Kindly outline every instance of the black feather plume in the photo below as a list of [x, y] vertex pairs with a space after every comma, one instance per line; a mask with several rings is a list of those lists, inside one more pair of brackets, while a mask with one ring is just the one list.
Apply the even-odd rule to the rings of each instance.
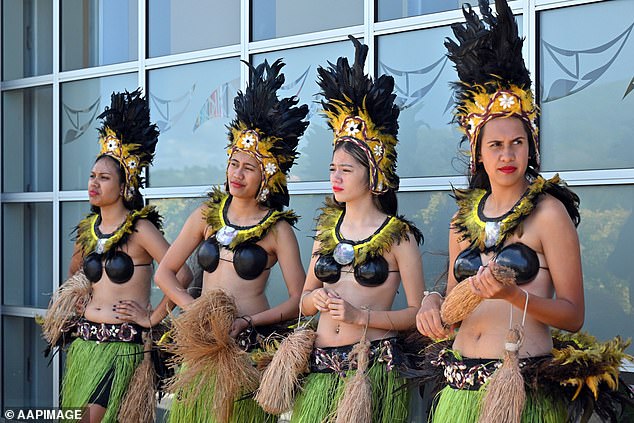
[[102, 122], [98, 130], [101, 136], [106, 136], [106, 128], [112, 130], [123, 144], [137, 144], [138, 146], [129, 152], [138, 156], [140, 161], [140, 166], [146, 166], [152, 163], [159, 134], [158, 127], [150, 122], [150, 112], [147, 100], [141, 95], [141, 88], [131, 92], [126, 91], [118, 93], [113, 92], [111, 96], [111, 102], [98, 117]]
[[[298, 157], [297, 147], [299, 140], [310, 122], [304, 120], [309, 110], [306, 104], [297, 107], [299, 100], [296, 96], [278, 99], [277, 92], [286, 80], [281, 70], [285, 65], [280, 58], [270, 65], [266, 60], [256, 67], [244, 62], [249, 67], [250, 75], [250, 82], [244, 92], [239, 91], [234, 100], [235, 117], [228, 126], [230, 146], [235, 142], [232, 129], [238, 130], [245, 129], [259, 130], [265, 137], [274, 137], [278, 139], [268, 151], [277, 158], [281, 171], [286, 175]], [[289, 196], [286, 186], [282, 186], [282, 192], [271, 192], [266, 202], [267, 207], [277, 209], [289, 204]]]
[[324, 99], [320, 102], [325, 111], [336, 112], [336, 103], [343, 104], [352, 110], [357, 115], [361, 107], [365, 108], [377, 129], [384, 133], [396, 136], [398, 132], [398, 117], [401, 111], [395, 104], [396, 94], [393, 93], [394, 87], [394, 80], [392, 76], [382, 75], [374, 81], [364, 73], [364, 65], [367, 57], [368, 47], [349, 34], [349, 38], [355, 46], [355, 60], [352, 68], [346, 57], [340, 57], [335, 64], [328, 62], [328, 68], [318, 67], [318, 84]]
[[[481, 20], [468, 3], [463, 6], [463, 13], [467, 22], [453, 24], [452, 29], [457, 42], [447, 37], [445, 44], [448, 51], [448, 58], [454, 63], [461, 82], [471, 85], [478, 84], [485, 85], [493, 80], [499, 83], [503, 87], [507, 88], [510, 83], [527, 90], [531, 84], [530, 76], [522, 56], [523, 39], [519, 37], [517, 24], [510, 8], [505, 0], [495, 0], [497, 16], [493, 16], [491, 9], [487, 0], [479, 0], [479, 6], [482, 16]], [[462, 92], [458, 83], [458, 96]]]

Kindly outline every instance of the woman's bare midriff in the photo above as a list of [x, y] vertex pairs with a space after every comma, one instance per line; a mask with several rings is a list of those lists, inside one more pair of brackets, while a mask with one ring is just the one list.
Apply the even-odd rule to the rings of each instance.
[[[488, 358], [497, 359], [503, 356], [508, 331], [510, 326], [515, 327], [521, 324], [523, 311], [516, 307], [512, 307], [513, 319], [510, 323], [511, 309], [511, 304], [503, 300], [484, 300], [468, 318], [463, 321], [459, 329], [453, 346], [463, 357], [476, 358]], [[527, 316], [524, 326], [524, 340], [519, 352], [520, 357], [540, 356], [550, 353], [552, 348], [552, 340], [549, 327]]]
[[92, 297], [90, 302], [87, 306], [84, 315], [87, 320], [99, 323], [122, 323], [122, 321], [116, 318], [117, 313], [113, 311], [113, 306], [122, 300], [135, 301], [142, 307], [148, 307], [150, 302], [150, 282], [152, 266], [137, 266], [132, 277], [128, 282], [121, 284], [117, 284], [110, 281], [104, 272], [102, 279], [98, 282], [92, 285]]
[[[336, 291], [339, 296], [358, 309], [369, 309], [371, 312], [390, 311], [398, 288], [400, 284], [400, 276], [398, 272], [391, 272], [384, 283], [375, 287], [365, 287], [357, 283], [352, 272], [348, 272], [343, 268], [339, 282], [332, 284], [324, 284], [325, 288]], [[321, 313], [319, 317], [319, 324], [317, 333], [316, 346], [321, 347], [334, 347], [355, 344], [361, 339], [364, 331], [364, 326], [342, 322], [334, 319], [327, 313]], [[396, 336], [396, 331], [372, 328], [367, 328], [366, 338], [370, 341]]]
[[[222, 250], [221, 257], [226, 260], [221, 260], [216, 270], [212, 273], [205, 272], [203, 278], [203, 293], [215, 289], [221, 289], [233, 296], [236, 303], [238, 315], [253, 315], [271, 309], [265, 293], [265, 288], [270, 274], [270, 270], [265, 270], [256, 278], [252, 280], [245, 280], [239, 277], [236, 272], [231, 261], [224, 261], [232, 259], [232, 253], [226, 250]], [[277, 263], [275, 259], [269, 256], [269, 262], [266, 267], [270, 267]]]

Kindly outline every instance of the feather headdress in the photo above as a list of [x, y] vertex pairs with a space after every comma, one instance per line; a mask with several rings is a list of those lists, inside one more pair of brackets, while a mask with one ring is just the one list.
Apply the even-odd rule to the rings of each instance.
[[323, 96], [322, 105], [330, 127], [334, 132], [334, 145], [343, 142], [352, 142], [361, 148], [367, 156], [370, 168], [370, 189], [375, 194], [381, 194], [389, 189], [398, 190], [399, 179], [396, 173], [398, 118], [400, 111], [394, 103], [396, 96], [393, 92], [395, 83], [391, 76], [383, 75], [374, 81], [364, 73], [363, 67], [367, 56], [368, 48], [353, 37], [349, 36], [355, 47], [355, 61], [351, 68], [346, 57], [340, 57], [335, 64], [329, 62], [329, 68], [318, 67], [318, 82]]
[[262, 175], [261, 185], [255, 197], [268, 208], [279, 209], [289, 204], [289, 195], [287, 187], [287, 174], [298, 156], [296, 149], [299, 141], [309, 123], [304, 120], [308, 112], [308, 105], [296, 106], [299, 100], [295, 97], [278, 99], [277, 91], [285, 81], [284, 75], [280, 72], [284, 64], [280, 58], [271, 65], [266, 61], [256, 67], [244, 62], [249, 66], [251, 81], [243, 93], [239, 91], [233, 102], [236, 116], [229, 126], [229, 140], [228, 153], [230, 157], [237, 151], [245, 152], [258, 161]]
[[105, 108], [104, 112], [97, 117], [103, 121], [98, 129], [100, 136], [99, 140], [100, 146], [99, 158], [104, 155], [114, 158], [123, 168], [125, 175], [124, 197], [128, 200], [132, 199], [136, 191], [144, 186], [144, 181], [141, 175], [142, 169], [152, 163], [159, 134], [158, 127], [150, 122], [150, 113], [147, 101], [141, 94], [141, 90], [137, 89], [131, 93], [127, 91], [119, 93], [112, 93], [110, 106]]
[[450, 38], [445, 41], [449, 59], [454, 63], [460, 80], [454, 84], [456, 105], [454, 121], [458, 123], [470, 142], [471, 164], [471, 172], [475, 171], [477, 150], [480, 131], [489, 120], [500, 117], [517, 117], [524, 121], [530, 129], [530, 136], [534, 147], [536, 164], [539, 165], [538, 133], [536, 122], [538, 111], [531, 88], [531, 79], [522, 56], [523, 39], [519, 37], [517, 24], [510, 8], [505, 0], [495, 0], [497, 16], [493, 16], [488, 0], [479, 0], [479, 6], [482, 18], [478, 17], [469, 4], [463, 5], [463, 13], [467, 22], [451, 25], [457, 43]]

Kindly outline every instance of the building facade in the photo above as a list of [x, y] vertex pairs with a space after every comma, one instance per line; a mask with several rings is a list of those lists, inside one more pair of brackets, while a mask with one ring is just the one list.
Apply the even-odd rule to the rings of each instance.
[[[458, 77], [445, 55], [444, 38], [451, 35], [450, 24], [462, 21], [461, 0], [2, 0], [1, 112], [1, 244], [0, 408], [57, 405], [62, 361], [58, 355], [51, 363], [42, 355], [45, 345], [35, 318], [44, 313], [52, 291], [65, 279], [72, 249], [72, 229], [88, 211], [86, 184], [97, 150], [96, 117], [108, 103], [111, 92], [142, 87], [149, 98], [153, 120], [162, 129], [154, 165], [149, 171], [145, 198], [164, 214], [166, 237], [173, 241], [185, 219], [212, 185], [224, 182], [226, 161], [226, 125], [232, 117], [233, 97], [247, 83], [248, 73], [241, 60], [257, 63], [284, 58], [286, 80], [282, 95], [295, 95], [310, 106], [310, 125], [300, 144], [301, 157], [290, 175], [291, 206], [303, 217], [297, 226], [304, 265], [309, 264], [313, 218], [329, 189], [328, 174], [332, 138], [317, 104], [316, 68], [343, 55], [353, 58], [353, 48], [346, 35], [351, 34], [369, 44], [369, 73], [394, 76], [401, 111], [399, 139], [400, 212], [415, 221], [426, 237], [422, 250], [427, 288], [441, 283], [447, 268], [447, 242], [449, 219], [456, 209], [449, 190], [465, 183], [466, 162], [458, 131], [451, 123], [451, 82]], [[548, 176], [558, 172], [581, 197], [581, 242], [586, 300], [586, 329], [603, 340], [617, 335], [634, 336], [634, 273], [628, 263], [633, 257], [625, 241], [634, 233], [634, 0], [518, 0], [509, 2], [526, 39], [524, 54], [534, 79], [540, 110], [542, 170]], [[274, 304], [286, 294], [279, 270], [272, 274], [267, 293]], [[396, 303], [404, 304], [401, 292]], [[154, 287], [153, 299], [161, 295]]]

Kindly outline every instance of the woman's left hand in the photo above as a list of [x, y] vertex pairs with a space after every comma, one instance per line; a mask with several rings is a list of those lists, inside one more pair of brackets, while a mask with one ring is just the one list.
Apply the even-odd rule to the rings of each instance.
[[512, 298], [515, 286], [506, 286], [497, 280], [492, 273], [490, 267], [481, 266], [475, 276], [470, 277], [471, 281], [471, 288], [473, 293], [485, 299], [507, 299]]
[[230, 335], [231, 337], [235, 339], [243, 330], [247, 329], [250, 325], [250, 324], [249, 320], [245, 317], [239, 317], [234, 320], [234, 321], [231, 328]]
[[136, 301], [130, 300], [122, 300], [117, 304], [113, 305], [113, 311], [117, 313], [116, 318], [124, 322], [135, 323], [145, 328], [151, 328], [151, 310], [140, 306]]
[[338, 297], [334, 298], [329, 298], [328, 305], [330, 316], [335, 320], [351, 324], [364, 325], [366, 320], [366, 313], [359, 309], [353, 306], [342, 298]]

